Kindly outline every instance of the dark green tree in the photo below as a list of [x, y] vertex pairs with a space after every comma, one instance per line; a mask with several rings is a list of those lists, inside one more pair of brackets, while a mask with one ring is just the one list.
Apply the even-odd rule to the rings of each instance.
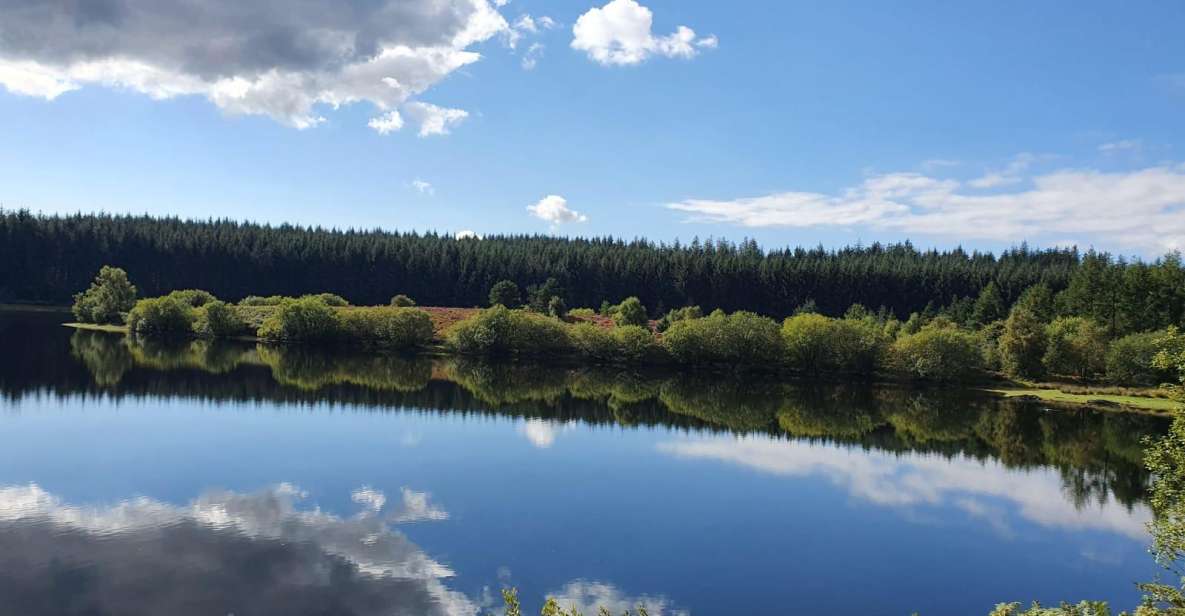
[[132, 310], [136, 300], [137, 290], [129, 281], [125, 270], [115, 267], [103, 266], [89, 288], [75, 295], [72, 312], [79, 321], [94, 323], [114, 323], [121, 322], [121, 314]]
[[501, 280], [490, 288], [489, 295], [489, 306], [503, 306], [509, 308], [518, 308], [521, 304], [521, 297], [518, 285], [509, 280]]

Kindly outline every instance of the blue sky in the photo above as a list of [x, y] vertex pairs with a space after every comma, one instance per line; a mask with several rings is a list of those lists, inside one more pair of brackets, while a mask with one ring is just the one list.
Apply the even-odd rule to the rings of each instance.
[[[22, 9], [30, 0], [0, 0], [0, 203], [47, 212], [107, 211], [453, 232], [639, 236], [662, 240], [702, 237], [755, 238], [766, 246], [911, 239], [919, 245], [1000, 249], [1025, 240], [1042, 246], [1073, 243], [1151, 257], [1185, 244], [1185, 5], [1179, 2], [1075, 2], [737, 3], [648, 0], [530, 1], [453, 0], [448, 18], [301, 15], [267, 0], [251, 16], [228, 12], [229, 0], [203, 0], [214, 19], [172, 16], [169, 1], [111, 0], [113, 18], [69, 14], [70, 8]], [[256, 34], [274, 25], [286, 33], [334, 31], [335, 43], [377, 29], [378, 51], [309, 43], [310, 36], [261, 49]], [[375, 64], [374, 55], [397, 47], [432, 69]], [[427, 0], [326, 3], [334, 11], [345, 5], [392, 5], [395, 12], [431, 5]], [[247, 43], [193, 56], [193, 47], [239, 38]], [[164, 43], [192, 33], [198, 43], [172, 47]], [[282, 87], [264, 81], [269, 72], [293, 78]], [[397, 115], [386, 135], [368, 125]], [[375, 68], [362, 78], [350, 72], [356, 65]], [[334, 108], [325, 97], [352, 100]]]

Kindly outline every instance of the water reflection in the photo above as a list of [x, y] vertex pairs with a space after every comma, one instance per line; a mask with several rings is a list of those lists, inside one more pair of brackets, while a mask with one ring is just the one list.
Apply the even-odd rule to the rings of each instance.
[[481, 362], [461, 359], [425, 359], [321, 352], [306, 348], [203, 341], [163, 343], [79, 330], [70, 336], [71, 353], [88, 369], [90, 379], [22, 382], [22, 388], [48, 388], [57, 393], [79, 392], [121, 396], [187, 395], [216, 400], [260, 400], [326, 402], [370, 409], [412, 408], [438, 412], [498, 414], [524, 417], [523, 433], [535, 446], [547, 448], [574, 422], [623, 425], [657, 425], [704, 431], [719, 431], [855, 445], [879, 451], [933, 453], [945, 459], [993, 460], [1009, 468], [1055, 468], [1067, 497], [1079, 508], [1114, 501], [1128, 509], [1142, 500], [1148, 477], [1142, 465], [1142, 439], [1164, 432], [1168, 421], [1155, 417], [1116, 413], [1046, 411], [1030, 403], [998, 399], [966, 391], [810, 384], [692, 374], [635, 373], [616, 370]]
[[296, 487], [284, 484], [255, 493], [211, 491], [181, 507], [143, 497], [104, 507], [85, 507], [70, 504], [36, 485], [0, 487], [0, 601], [7, 613], [180, 614], [324, 613], [375, 614], [476, 614], [479, 607], [463, 594], [448, 589], [443, 581], [453, 575], [448, 567], [432, 559], [391, 525], [448, 517], [426, 494], [404, 489], [400, 505], [388, 507], [383, 494], [363, 488], [353, 494], [362, 511], [348, 518], [296, 506], [305, 495]]

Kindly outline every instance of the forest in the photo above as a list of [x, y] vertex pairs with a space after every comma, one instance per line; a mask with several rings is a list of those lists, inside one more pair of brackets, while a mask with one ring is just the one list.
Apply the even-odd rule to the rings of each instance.
[[882, 307], [897, 318], [971, 301], [993, 282], [1006, 306], [1014, 302], [1025, 289], [1042, 282], [1055, 293], [1071, 288], [1076, 276], [1085, 270], [1076, 300], [1088, 305], [1092, 318], [1129, 331], [1179, 325], [1185, 312], [1185, 271], [1177, 254], [1151, 262], [1127, 260], [1104, 253], [1063, 249], [1032, 250], [1023, 245], [1000, 253], [921, 250], [908, 243], [837, 248], [761, 248], [754, 240], [735, 243], [710, 239], [671, 244], [609, 238], [566, 238], [526, 235], [457, 239], [450, 235], [374, 230], [336, 230], [227, 221], [88, 214], [44, 217], [25, 210], [0, 210], [0, 303], [45, 303], [66, 305], [103, 264], [124, 268], [145, 297], [161, 295], [175, 289], [200, 288], [233, 302], [250, 295], [297, 296], [331, 291], [359, 305], [385, 304], [393, 294], [403, 293], [428, 306], [485, 306], [491, 285], [506, 279], [525, 289], [555, 278], [567, 305], [595, 307], [636, 295], [655, 315], [683, 306], [699, 305], [705, 312], [746, 310], [781, 319], [806, 304], [823, 314], [839, 317], [855, 303], [876, 311]]

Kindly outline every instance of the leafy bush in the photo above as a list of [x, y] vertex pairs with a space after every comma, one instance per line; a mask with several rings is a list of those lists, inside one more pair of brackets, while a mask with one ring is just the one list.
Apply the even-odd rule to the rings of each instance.
[[675, 360], [686, 364], [727, 363], [771, 367], [781, 364], [784, 345], [779, 327], [773, 320], [748, 312], [738, 312], [728, 315], [719, 310], [704, 318], [680, 321], [673, 324], [664, 335], [663, 344]]
[[594, 317], [598, 315], [597, 311], [591, 308], [581, 307], [583, 308], [574, 308], [569, 310], [567, 314], [571, 317], [586, 318]]
[[624, 362], [633, 363], [657, 360], [661, 350], [653, 333], [646, 327], [631, 325], [614, 327], [611, 334], [616, 350], [617, 355]]
[[562, 319], [567, 315], [567, 308], [563, 299], [558, 296], [552, 296], [548, 304], [547, 309], [548, 314], [551, 316]]
[[207, 337], [225, 337], [251, 334], [252, 330], [240, 317], [235, 309], [221, 301], [214, 300], [194, 310], [193, 330], [197, 335]]
[[194, 308], [200, 307], [217, 300], [215, 296], [207, 291], [196, 289], [188, 289], [186, 290], [174, 290], [167, 295]]
[[295, 298], [284, 296], [274, 295], [265, 297], [259, 296], [249, 296], [238, 302], [238, 306], [277, 306], [294, 300]]
[[489, 295], [489, 303], [491, 307], [500, 306], [508, 308], [518, 308], [521, 304], [521, 294], [518, 285], [509, 280], [502, 280], [492, 286]]
[[553, 355], [572, 350], [572, 341], [567, 326], [558, 320], [529, 312], [508, 309], [504, 306], [494, 306], [454, 325], [448, 333], [448, 344], [459, 353], [494, 356], [513, 355]]
[[1058, 317], [1046, 328], [1047, 346], [1042, 361], [1047, 371], [1057, 374], [1069, 374], [1081, 377], [1088, 377], [1104, 371], [1107, 346], [1106, 334], [1102, 327], [1090, 319], [1079, 317]]
[[891, 346], [889, 364], [898, 373], [908, 378], [944, 381], [965, 379], [972, 376], [980, 369], [982, 358], [977, 337], [973, 334], [940, 323], [936, 320], [916, 333], [903, 335]]
[[72, 311], [78, 321], [92, 323], [120, 323], [122, 313], [130, 311], [135, 303], [137, 292], [136, 287], [129, 282], [126, 272], [118, 267], [103, 266], [88, 289], [75, 295]]
[[331, 293], [320, 293], [318, 294], [303, 295], [300, 299], [305, 299], [309, 298], [318, 299], [326, 305], [332, 307], [345, 307], [351, 304], [344, 298], [338, 295]]
[[328, 341], [339, 337], [341, 324], [336, 311], [317, 297], [306, 297], [284, 303], [273, 314], [264, 320], [257, 333], [259, 337], [274, 341]]
[[627, 325], [646, 326], [648, 323], [648, 317], [645, 307], [637, 297], [629, 297], [621, 302], [616, 308], [614, 312], [614, 320], [617, 325]]
[[429, 344], [435, 335], [431, 319], [427, 313], [420, 309], [399, 307], [367, 307], [348, 310], [339, 313], [341, 336], [346, 339], [360, 341], [366, 344], [395, 349], [409, 349]]
[[127, 323], [131, 332], [138, 334], [170, 335], [187, 334], [192, 333], [192, 327], [195, 317], [195, 312], [192, 306], [171, 296], [140, 299], [129, 313]]
[[573, 347], [578, 353], [593, 359], [603, 361], [616, 361], [618, 348], [613, 336], [607, 329], [592, 323], [582, 322], [568, 328]]
[[873, 318], [847, 319], [832, 319], [816, 313], [803, 313], [786, 319], [781, 330], [785, 345], [787, 362], [792, 369], [808, 373], [835, 372], [870, 374], [877, 369], [889, 341], [880, 325]]
[[689, 306], [671, 310], [665, 315], [657, 321], [656, 326], [657, 331], [664, 332], [675, 322], [685, 320], [699, 318], [703, 317], [702, 309], [698, 306]]
[[390, 305], [394, 307], [413, 307], [417, 305], [413, 299], [404, 294], [398, 294], [390, 299]]
[[1174, 326], [1163, 330], [1129, 335], [1112, 342], [1106, 356], [1106, 377], [1112, 383], [1124, 385], [1154, 385], [1171, 382], [1176, 379], [1176, 373], [1170, 366], [1157, 362], [1157, 357], [1163, 355], [1168, 356], [1180, 354], [1185, 348], [1185, 337]]
[[[1004, 324], [1004, 328], [998, 343], [998, 351], [1002, 370], [1009, 375], [1028, 378], [1041, 378], [1045, 372], [1045, 365], [1042, 360], [1047, 346], [1046, 328], [1036, 313], [1023, 306], [1017, 306], [1012, 310]], [[1034, 292], [1030, 297], [1035, 297], [1038, 292]], [[1041, 299], [1037, 297], [1034, 301]]]

